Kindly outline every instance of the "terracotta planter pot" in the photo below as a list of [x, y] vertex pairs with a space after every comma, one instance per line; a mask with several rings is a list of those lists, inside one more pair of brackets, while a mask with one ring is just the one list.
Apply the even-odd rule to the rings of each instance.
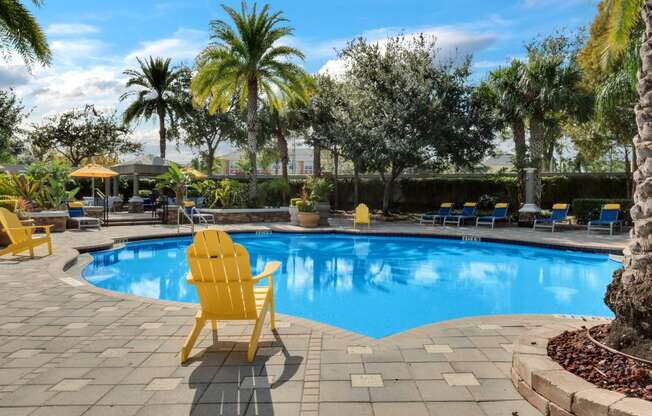
[[303, 227], [309, 228], [313, 228], [318, 226], [320, 217], [319, 212], [299, 212], [298, 215], [299, 224]]

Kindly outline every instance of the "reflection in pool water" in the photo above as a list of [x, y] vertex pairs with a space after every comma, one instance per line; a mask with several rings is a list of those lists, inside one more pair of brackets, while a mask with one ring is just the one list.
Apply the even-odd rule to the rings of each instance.
[[[602, 299], [612, 273], [620, 265], [604, 255], [503, 244], [411, 237], [367, 236], [339, 234], [275, 234], [262, 236], [246, 233], [231, 236], [248, 249], [254, 271], [260, 271], [268, 260], [282, 261], [282, 272], [275, 276], [276, 305], [279, 312], [316, 320], [369, 336], [379, 338], [428, 323], [466, 316], [519, 313], [555, 313], [611, 316]], [[185, 282], [187, 268], [184, 251], [191, 241], [188, 237], [130, 243], [121, 248], [92, 254], [94, 261], [85, 267], [83, 275], [88, 281], [102, 288], [158, 299], [197, 302], [195, 290]]]

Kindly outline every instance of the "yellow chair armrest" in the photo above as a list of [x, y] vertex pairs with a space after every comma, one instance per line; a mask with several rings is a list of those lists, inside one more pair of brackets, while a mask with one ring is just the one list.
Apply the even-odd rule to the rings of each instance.
[[278, 269], [281, 265], [282, 264], [278, 261], [271, 261], [266, 264], [264, 270], [260, 273], [252, 278], [253, 282], [257, 282], [264, 278], [271, 277]]

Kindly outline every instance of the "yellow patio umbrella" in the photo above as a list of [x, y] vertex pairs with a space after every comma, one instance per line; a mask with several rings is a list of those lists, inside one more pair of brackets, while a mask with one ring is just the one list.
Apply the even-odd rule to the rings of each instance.
[[196, 179], [206, 179], [207, 175], [191, 167], [186, 167], [182, 169], [181, 169], [183, 173], [192, 176]]
[[94, 190], [94, 182], [95, 178], [105, 179], [119, 175], [118, 173], [112, 170], [102, 166], [94, 163], [90, 163], [81, 168], [71, 172], [69, 176], [73, 177], [82, 178], [92, 178], [92, 197], [96, 196], [95, 195]]

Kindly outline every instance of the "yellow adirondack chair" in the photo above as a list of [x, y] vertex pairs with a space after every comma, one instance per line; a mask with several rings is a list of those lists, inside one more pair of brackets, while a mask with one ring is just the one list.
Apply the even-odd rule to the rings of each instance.
[[[15, 255], [21, 252], [29, 250], [30, 256], [34, 258], [34, 248], [43, 244], [47, 244], [48, 248], [48, 255], [52, 255], [52, 244], [50, 232], [52, 225], [38, 226], [23, 226], [16, 215], [5, 208], [0, 207], [0, 223], [9, 237], [11, 244], [5, 248], [0, 250], [0, 256], [10, 253]], [[46, 236], [34, 238], [33, 233], [35, 229], [43, 229]]]
[[368, 207], [364, 203], [360, 203], [355, 209], [353, 223], [353, 227], [355, 230], [357, 224], [367, 224], [368, 228], [370, 228], [371, 221]]
[[[267, 263], [262, 273], [252, 277], [248, 253], [244, 247], [239, 244], [234, 244], [226, 232], [215, 229], [207, 229], [197, 233], [187, 251], [187, 258], [190, 268], [187, 281], [196, 287], [201, 307], [195, 317], [195, 323], [180, 353], [182, 363], [186, 361], [206, 321], [210, 320], [214, 331], [217, 331], [217, 320], [251, 320], [256, 322], [250, 339], [247, 356], [249, 361], [253, 361], [266, 315], [269, 310], [271, 329], [275, 329], [275, 321], [273, 291], [273, 275], [282, 263], [275, 261]], [[261, 280], [267, 278], [268, 286], [254, 286]]]

